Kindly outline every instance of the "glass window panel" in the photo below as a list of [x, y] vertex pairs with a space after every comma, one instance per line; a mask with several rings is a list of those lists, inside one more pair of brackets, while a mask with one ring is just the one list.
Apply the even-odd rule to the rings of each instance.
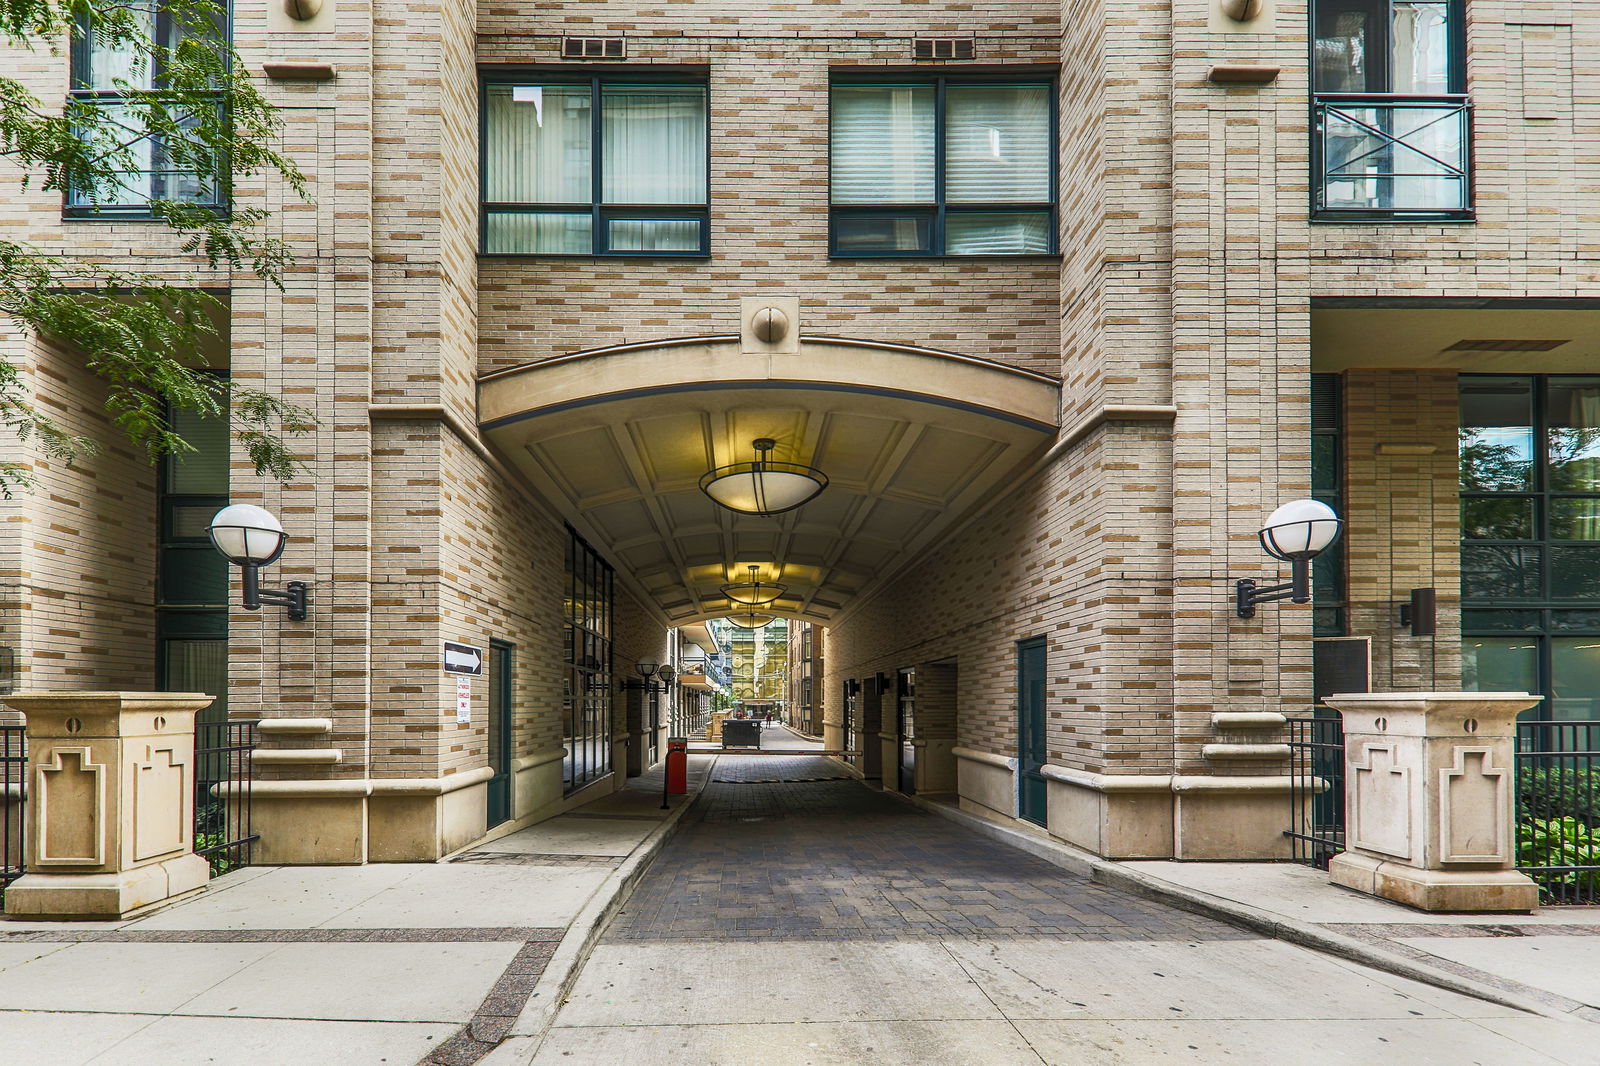
[[696, 252], [702, 248], [702, 224], [700, 220], [656, 219], [613, 219], [608, 222], [608, 249], [613, 251], [662, 252]]
[[702, 86], [655, 86], [629, 85], [602, 88], [602, 196], [606, 203], [642, 204], [646, 203], [699, 204], [706, 203], [707, 175], [706, 89]]
[[495, 254], [588, 254], [592, 249], [592, 223], [590, 214], [542, 212], [496, 212], [486, 214], [485, 252]]
[[1316, 0], [1316, 38], [1314, 44], [1315, 88], [1318, 92], [1341, 93], [1379, 92], [1384, 90], [1383, 24], [1388, 0]]
[[592, 198], [591, 172], [592, 140], [590, 89], [588, 85], [546, 85], [488, 85], [485, 97], [485, 198], [491, 202], [539, 204], [590, 203]]
[[1398, 94], [1439, 95], [1450, 92], [1450, 38], [1447, 1], [1443, 0], [1394, 0], [1392, 10], [1389, 91]]
[[1463, 539], [1530, 540], [1535, 537], [1535, 500], [1527, 497], [1462, 497], [1461, 502], [1461, 525]]
[[1051, 217], [1048, 212], [1002, 213], [979, 213], [951, 212], [946, 215], [945, 232], [945, 250], [947, 254], [1047, 254], [1050, 250]]
[[1600, 600], [1600, 546], [1551, 546], [1549, 550], [1551, 558], [1551, 599], [1557, 601]]
[[1559, 491], [1600, 492], [1600, 379], [1551, 379], [1547, 396], [1549, 488]]
[[169, 413], [169, 423], [172, 429], [192, 446], [194, 450], [170, 457], [167, 461], [166, 491], [176, 494], [226, 495], [229, 490], [230, 428], [227, 415], [209, 416], [193, 411], [173, 409]]
[[224, 639], [169, 639], [162, 642], [162, 670], [166, 692], [202, 692], [216, 697], [215, 702], [201, 712], [201, 718], [209, 722], [225, 721], [228, 683], [228, 642]]
[[1459, 433], [1461, 488], [1466, 491], [1509, 492], [1525, 491], [1534, 487], [1533, 382], [1525, 377], [1486, 380], [1478, 379], [1462, 385], [1460, 404], [1461, 423]]
[[1319, 433], [1312, 437], [1312, 455], [1311, 462], [1312, 488], [1314, 494], [1336, 494], [1339, 489], [1339, 439], [1335, 434]]
[[1600, 720], [1600, 637], [1556, 637], [1551, 639], [1551, 685], [1550, 718], [1557, 720]]
[[850, 215], [836, 216], [834, 220], [834, 242], [836, 250], [841, 254], [898, 252], [909, 253], [931, 251], [931, 216], [875, 215]]
[[830, 132], [832, 160], [831, 193], [833, 203], [932, 203], [935, 198], [936, 93], [933, 84], [911, 85], [834, 86]]
[[1325, 205], [1333, 209], [1445, 211], [1466, 209], [1468, 188], [1466, 180], [1468, 133], [1466, 110], [1458, 105], [1343, 105], [1327, 107], [1321, 124]]
[[1492, 632], [1539, 632], [1542, 628], [1542, 612], [1538, 610], [1470, 610], [1462, 612], [1462, 629], [1473, 633]]
[[1468, 691], [1495, 692], [1539, 692], [1537, 661], [1538, 645], [1536, 637], [1468, 637], [1463, 639], [1463, 688]]
[[1551, 629], [1572, 632], [1578, 631], [1600, 633], [1600, 610], [1556, 610], [1551, 612]]
[[168, 504], [167, 524], [162, 533], [162, 539], [167, 542], [183, 540], [209, 541], [209, 522], [226, 503], [225, 498], [212, 502], [197, 504]]
[[1462, 547], [1462, 596], [1466, 600], [1537, 599], [1542, 591], [1540, 568], [1543, 548], [1535, 546], [1495, 545], [1469, 543]]
[[1558, 540], [1600, 540], [1600, 498], [1589, 498], [1557, 497], [1550, 500], [1550, 538]]
[[189, 546], [162, 548], [159, 569], [159, 602], [165, 605], [225, 605], [228, 601], [230, 570], [227, 561], [208, 543]]
[[950, 203], [1051, 201], [1050, 87], [1046, 85], [950, 85], [945, 89], [945, 197]]

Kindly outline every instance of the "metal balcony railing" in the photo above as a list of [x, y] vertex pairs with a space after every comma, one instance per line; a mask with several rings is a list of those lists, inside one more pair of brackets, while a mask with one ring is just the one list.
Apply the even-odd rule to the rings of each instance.
[[1426, 96], [1319, 94], [1313, 100], [1312, 187], [1312, 214], [1318, 220], [1460, 220], [1473, 218], [1471, 167], [1471, 106], [1464, 95]]
[[[92, 148], [119, 165], [118, 178], [92, 196], [88, 189], [71, 189], [64, 204], [66, 217], [147, 217], [152, 200], [167, 200], [223, 210], [227, 207], [226, 192], [217, 181], [198, 176], [192, 168], [182, 165], [172, 143], [177, 138], [150, 130], [146, 121], [147, 106], [112, 92], [76, 91], [71, 95], [74, 108], [91, 108], [100, 113], [101, 121], [83, 129], [83, 136], [92, 138]], [[192, 117], [179, 123], [184, 130], [198, 126], [198, 119]], [[220, 115], [224, 103], [219, 99], [213, 105]]]

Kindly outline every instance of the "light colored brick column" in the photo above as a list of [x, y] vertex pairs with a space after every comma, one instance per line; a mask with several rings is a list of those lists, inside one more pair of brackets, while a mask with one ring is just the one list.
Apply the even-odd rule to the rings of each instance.
[[118, 919], [205, 888], [209, 879], [208, 862], [193, 853], [194, 716], [214, 699], [205, 693], [79, 692], [7, 696], [4, 702], [26, 716], [29, 749], [26, 874], [6, 889], [6, 913], [13, 918]]
[[1329, 873], [1334, 883], [1430, 911], [1530, 911], [1538, 905], [1537, 885], [1515, 868], [1514, 747], [1516, 713], [1538, 704], [1539, 697], [1523, 693], [1429, 692], [1336, 695], [1325, 701], [1344, 715], [1347, 820], [1345, 852], [1332, 860]]

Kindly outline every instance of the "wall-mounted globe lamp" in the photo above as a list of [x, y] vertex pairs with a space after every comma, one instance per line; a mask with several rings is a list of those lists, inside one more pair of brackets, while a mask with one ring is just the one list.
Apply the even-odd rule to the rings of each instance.
[[1330, 546], [1340, 534], [1343, 523], [1332, 509], [1319, 501], [1303, 499], [1281, 505], [1268, 518], [1258, 534], [1263, 549], [1271, 556], [1291, 563], [1291, 580], [1287, 583], [1259, 588], [1255, 580], [1243, 579], [1236, 582], [1236, 611], [1239, 618], [1254, 618], [1256, 604], [1287, 599], [1300, 604], [1310, 602], [1310, 562]]
[[762, 606], [773, 602], [788, 590], [786, 586], [773, 582], [761, 582], [758, 577], [759, 566], [752, 564], [747, 567], [750, 573], [750, 581], [720, 586], [720, 590], [724, 596], [735, 603], [750, 606]]
[[289, 581], [284, 591], [261, 589], [259, 585], [259, 569], [275, 561], [281, 555], [288, 538], [276, 517], [261, 507], [248, 504], [234, 504], [223, 508], [213, 518], [208, 529], [212, 544], [228, 561], [242, 568], [242, 605], [247, 610], [259, 610], [263, 603], [283, 605], [291, 621], [305, 621], [307, 617], [307, 584], [299, 581]]
[[777, 515], [802, 506], [823, 491], [828, 486], [828, 478], [821, 470], [807, 465], [771, 460], [770, 454], [777, 444], [772, 438], [759, 438], [751, 442], [756, 456], [753, 461], [736, 463], [712, 469], [701, 477], [699, 486], [714, 502], [737, 513], [765, 516]]

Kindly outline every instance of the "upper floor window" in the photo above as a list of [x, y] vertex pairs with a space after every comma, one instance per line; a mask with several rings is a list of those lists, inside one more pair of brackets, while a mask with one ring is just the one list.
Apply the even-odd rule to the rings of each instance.
[[1471, 219], [1472, 200], [1470, 172], [1470, 108], [1465, 94], [1462, 0], [1314, 0], [1313, 72], [1315, 135], [1313, 150], [1313, 217], [1363, 221]]
[[704, 82], [593, 77], [576, 80], [552, 75], [486, 83], [484, 90], [482, 251], [491, 254], [623, 255], [668, 256], [704, 255], [709, 253], [707, 91]]
[[[149, 217], [151, 202], [161, 200], [219, 208], [226, 205], [226, 191], [215, 177], [196, 172], [202, 142], [189, 134], [205, 121], [215, 122], [223, 105], [220, 96], [209, 95], [209, 82], [182, 85], [169, 62], [189, 48], [216, 52], [215, 42], [229, 39], [224, 4], [175, 9], [149, 0], [137, 0], [120, 10], [127, 22], [122, 31], [112, 35], [88, 18], [74, 35], [68, 115], [90, 150], [112, 160], [118, 176], [96, 189], [74, 188], [66, 194], [65, 209], [68, 216]], [[205, 117], [196, 112], [196, 101], [212, 112]]]
[[1043, 79], [934, 77], [876, 80], [835, 79], [831, 103], [831, 251], [836, 256], [927, 256], [1051, 254], [1056, 250], [1053, 81]]

